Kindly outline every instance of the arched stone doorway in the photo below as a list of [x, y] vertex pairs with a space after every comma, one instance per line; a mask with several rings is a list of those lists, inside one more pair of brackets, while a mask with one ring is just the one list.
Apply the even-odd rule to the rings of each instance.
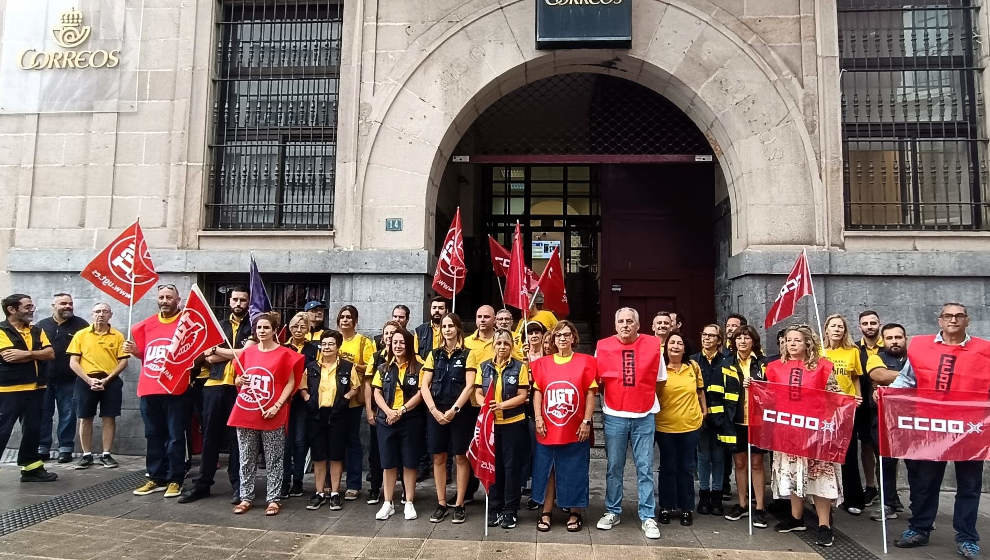
[[[341, 245], [435, 250], [434, 230], [437, 195], [442, 175], [462, 135], [488, 106], [512, 90], [550, 75], [578, 72], [606, 73], [634, 81], [656, 91], [679, 107], [709, 139], [725, 180], [732, 207], [731, 253], [749, 248], [823, 244], [826, 237], [826, 203], [811, 135], [799, 106], [807, 103], [800, 83], [760, 38], [734, 17], [705, 0], [683, 3], [648, 0], [636, 4], [632, 48], [620, 50], [537, 51], [532, 38], [533, 3], [521, 0], [493, 3], [481, 0], [462, 4], [451, 17], [433, 26], [412, 43], [392, 67], [388, 79], [377, 86], [371, 104], [358, 108], [360, 132], [353, 191], [347, 194], [363, 211], [337, 216]], [[409, 224], [401, 239], [384, 237], [378, 218], [399, 215]], [[770, 214], [788, 218], [769, 221]]]
[[500, 302], [500, 286], [490, 271], [488, 236], [509, 248], [516, 222], [520, 223], [525, 254], [535, 273], [541, 273], [554, 249], [561, 251], [571, 309], [570, 316], [587, 342], [612, 328], [611, 310], [627, 305], [642, 312], [645, 329], [654, 313], [663, 310], [678, 311], [691, 332], [714, 316], [715, 231], [728, 235], [728, 199], [723, 182], [717, 190], [718, 173], [709, 141], [682, 111], [654, 91], [629, 80], [602, 73], [568, 73], [537, 80], [504, 95], [484, 111], [464, 133], [438, 187], [436, 239], [442, 238], [457, 206], [461, 211], [469, 270], [478, 271], [459, 297], [461, 312], [469, 314], [475, 304]]

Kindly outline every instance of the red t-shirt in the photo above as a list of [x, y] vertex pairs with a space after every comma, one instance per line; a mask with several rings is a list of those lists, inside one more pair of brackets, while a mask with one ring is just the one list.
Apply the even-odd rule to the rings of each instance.
[[[131, 330], [131, 337], [142, 360], [142, 365], [137, 386], [137, 395], [141, 397], [151, 395], [170, 394], [158, 381], [159, 377], [166, 366], [166, 356], [178, 321], [179, 313], [172, 318], [163, 321], [160, 315], [154, 315], [134, 325]], [[179, 386], [174, 394], [183, 394], [188, 387], [188, 382]]]
[[547, 432], [545, 437], [537, 436], [537, 441], [544, 445], [560, 445], [578, 442], [577, 435], [584, 417], [587, 393], [591, 387], [596, 387], [597, 365], [595, 358], [587, 354], [575, 353], [567, 363], [561, 364], [556, 363], [553, 355], [540, 358], [531, 364], [534, 385], [542, 394], [542, 405], [541, 412]]
[[[284, 346], [278, 346], [274, 350], [262, 352], [257, 345], [244, 349], [239, 358], [239, 364], [235, 364], [236, 375], [242, 376], [242, 384], [228, 421], [229, 426], [247, 428], [266, 431], [282, 428], [286, 425], [290, 409], [289, 400], [281, 407], [276, 415], [269, 419], [263, 419], [261, 409], [267, 410], [275, 405], [290, 379], [295, 379], [295, 387], [299, 387], [304, 370], [304, 356]], [[240, 369], [243, 364], [244, 372]]]
[[793, 387], [802, 387], [825, 390], [828, 379], [834, 367], [833, 363], [825, 358], [819, 358], [817, 366], [814, 370], [807, 369], [802, 361], [796, 360], [783, 361], [779, 360], [770, 363], [766, 369], [766, 377], [769, 382], [787, 385]]

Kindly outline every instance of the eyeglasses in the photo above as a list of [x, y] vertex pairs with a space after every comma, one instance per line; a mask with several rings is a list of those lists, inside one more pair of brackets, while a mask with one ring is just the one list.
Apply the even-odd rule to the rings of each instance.
[[569, 338], [573, 336], [573, 333], [569, 332], [559, 332], [554, 334], [554, 338]]
[[950, 321], [954, 319], [958, 321], [961, 321], [969, 316], [967, 313], [958, 313], [954, 314], [944, 313], [939, 316], [939, 318], [946, 321]]

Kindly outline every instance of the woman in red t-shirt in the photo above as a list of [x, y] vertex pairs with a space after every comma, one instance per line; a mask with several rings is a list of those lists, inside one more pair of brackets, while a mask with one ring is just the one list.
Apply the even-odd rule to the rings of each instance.
[[542, 500], [542, 511], [536, 528], [543, 533], [550, 530], [552, 508], [556, 499], [558, 507], [570, 509], [566, 527], [569, 532], [579, 532], [583, 526], [583, 511], [588, 505], [590, 449], [597, 371], [597, 362], [591, 355], [575, 353], [573, 349], [578, 342], [578, 331], [572, 322], [562, 319], [550, 332], [558, 352], [543, 357], [531, 364], [534, 382], [533, 406], [536, 411], [535, 426], [537, 439], [533, 461], [533, 500]]
[[283, 476], [283, 459], [285, 440], [285, 429], [289, 414], [287, 403], [301, 379], [304, 365], [304, 356], [282, 345], [275, 340], [275, 320], [270, 314], [263, 314], [255, 319], [255, 333], [258, 343], [244, 349], [240, 354], [236, 368], [235, 385], [240, 389], [227, 424], [236, 428], [240, 459], [240, 503], [233, 508], [234, 514], [243, 514], [252, 508], [255, 491], [255, 479], [257, 468], [257, 455], [263, 448], [267, 467], [267, 516], [277, 515], [280, 509], [279, 498]]
[[[839, 464], [815, 460], [788, 454], [775, 452], [773, 458], [771, 488], [775, 498], [790, 498], [791, 516], [774, 526], [777, 532], [805, 531], [807, 528], [803, 520], [804, 499], [811, 495], [818, 518], [816, 544], [827, 547], [832, 545], [834, 540], [831, 525], [831, 509], [834, 502], [841, 502], [843, 498]], [[766, 371], [767, 382], [842, 393], [832, 362], [822, 356], [821, 344], [808, 326], [792, 326], [785, 330], [780, 359], [769, 364]], [[795, 375], [799, 369], [801, 375]]]

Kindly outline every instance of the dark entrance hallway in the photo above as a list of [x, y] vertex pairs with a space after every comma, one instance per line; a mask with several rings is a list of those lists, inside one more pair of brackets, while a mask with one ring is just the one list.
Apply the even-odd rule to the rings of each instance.
[[461, 205], [470, 280], [458, 300], [458, 312], [470, 323], [475, 306], [485, 303], [500, 304], [499, 286], [493, 274], [487, 242], [489, 234], [508, 248], [516, 221], [522, 226], [524, 248], [536, 274], [541, 272], [552, 249], [559, 246], [563, 257], [572, 319], [577, 323], [585, 342], [613, 331], [613, 312], [625, 304], [639, 309], [643, 331], [649, 331], [652, 315], [663, 309], [680, 311], [690, 334], [714, 317], [716, 167], [707, 140], [679, 109], [657, 93], [634, 82], [599, 74], [566, 74], [539, 80], [505, 95], [482, 113], [459, 142], [456, 161], [448, 164], [438, 195], [436, 242], [441, 242], [457, 205]]

